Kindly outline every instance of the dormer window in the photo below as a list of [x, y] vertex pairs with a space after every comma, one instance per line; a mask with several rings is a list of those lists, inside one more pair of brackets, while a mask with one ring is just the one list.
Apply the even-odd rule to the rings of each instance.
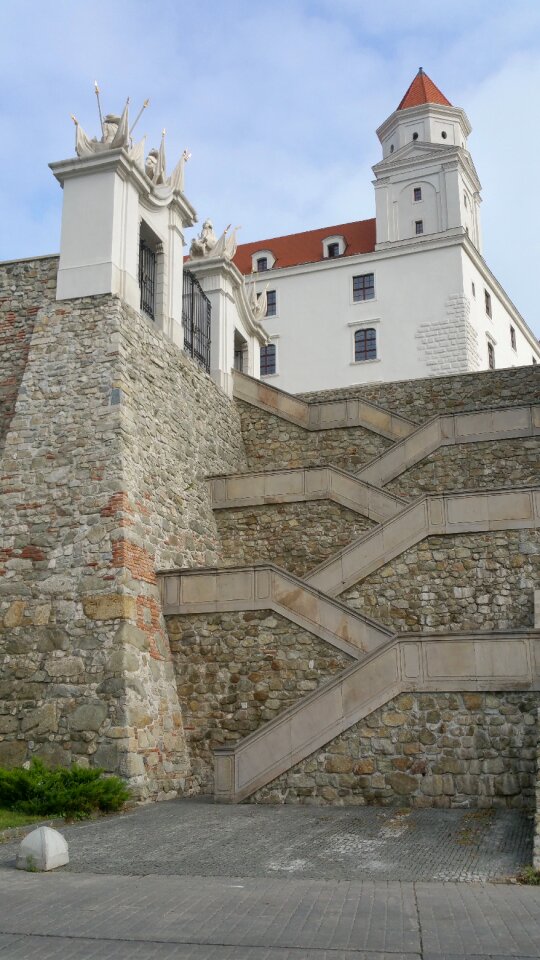
[[276, 261], [272, 252], [267, 249], [259, 249], [252, 254], [251, 259], [251, 270], [258, 273], [270, 270], [274, 267]]
[[335, 258], [341, 256], [345, 251], [346, 246], [344, 237], [340, 236], [332, 236], [330, 237], [326, 237], [323, 241], [323, 258], [328, 259]]

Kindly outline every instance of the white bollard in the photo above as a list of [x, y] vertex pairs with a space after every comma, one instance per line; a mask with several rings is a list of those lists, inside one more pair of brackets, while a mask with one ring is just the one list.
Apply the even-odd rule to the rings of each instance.
[[48, 871], [69, 863], [68, 845], [63, 836], [57, 831], [49, 827], [44, 826], [36, 829], [27, 835], [21, 843], [17, 855], [16, 868], [31, 871]]

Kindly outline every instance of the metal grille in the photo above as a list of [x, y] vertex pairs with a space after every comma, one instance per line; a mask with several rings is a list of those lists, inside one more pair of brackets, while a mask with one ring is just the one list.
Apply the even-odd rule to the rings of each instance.
[[153, 320], [155, 320], [155, 292], [156, 270], [156, 254], [141, 238], [139, 252], [139, 282], [141, 294], [141, 309]]
[[184, 330], [184, 349], [191, 356], [209, 373], [210, 369], [211, 317], [211, 304], [196, 278], [188, 271], [184, 270], [183, 279], [183, 307], [182, 314]]

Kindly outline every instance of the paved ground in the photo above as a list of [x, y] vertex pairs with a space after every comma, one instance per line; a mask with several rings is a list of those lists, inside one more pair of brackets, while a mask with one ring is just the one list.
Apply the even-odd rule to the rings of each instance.
[[123, 817], [65, 828], [72, 859], [70, 868], [50, 874], [16, 872], [11, 865], [16, 843], [0, 845], [0, 960], [264, 960], [532, 960], [540, 958], [540, 888], [501, 883], [440, 882], [451, 870], [459, 877], [502, 877], [519, 862], [510, 846], [516, 842], [527, 859], [529, 822], [513, 813], [475, 819], [460, 812], [426, 811], [406, 816], [388, 810], [240, 807], [217, 807], [205, 802], [177, 801], [138, 810]]
[[[411, 810], [391, 808], [347, 808], [239, 805], [233, 806], [216, 805], [206, 800], [182, 800], [142, 807], [127, 815], [71, 826], [63, 830], [70, 846], [71, 872], [174, 875], [217, 877], [295, 877], [307, 879], [462, 880], [498, 880], [512, 877], [532, 859], [532, 819], [514, 811]], [[14, 859], [17, 843], [0, 845], [0, 864]]]

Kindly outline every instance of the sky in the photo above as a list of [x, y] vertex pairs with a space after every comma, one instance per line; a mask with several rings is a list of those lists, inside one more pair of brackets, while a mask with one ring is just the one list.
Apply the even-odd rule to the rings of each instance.
[[374, 216], [373, 165], [382, 157], [375, 130], [393, 111], [421, 65], [452, 103], [464, 108], [474, 129], [468, 144], [483, 187], [482, 222], [485, 259], [533, 330], [540, 336], [540, 313], [536, 282], [540, 264], [538, 233], [540, 202], [538, 97], [540, 93], [540, 3], [536, 0], [415, 0], [414, 4], [401, 0], [335, 0], [143, 0], [0, 0], [0, 108], [2, 168], [0, 183], [0, 260], [27, 257], [59, 251], [62, 194], [47, 164], [74, 155], [74, 127], [69, 115], [75, 114], [89, 135], [99, 133], [93, 82], [99, 80], [104, 112], [119, 113], [129, 94], [133, 119], [145, 98], [151, 101], [135, 132], [148, 135], [147, 146], [158, 145], [162, 128], [167, 128], [167, 163], [171, 170], [185, 147], [193, 154], [186, 170], [185, 192], [202, 221], [210, 216], [217, 234], [229, 223], [242, 226], [238, 240], [245, 242]]

